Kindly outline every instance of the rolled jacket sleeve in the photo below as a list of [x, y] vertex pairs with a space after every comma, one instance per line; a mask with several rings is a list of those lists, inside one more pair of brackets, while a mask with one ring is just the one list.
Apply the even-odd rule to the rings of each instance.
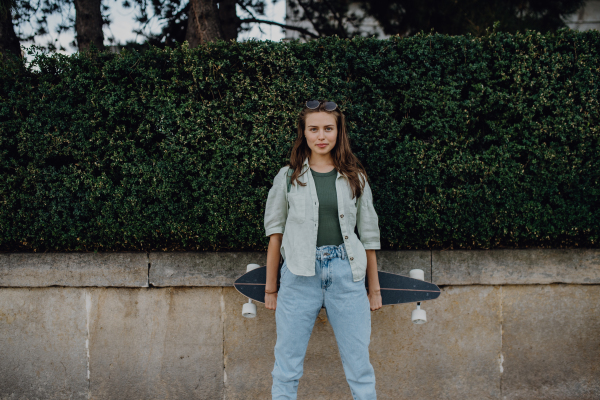
[[264, 224], [266, 236], [270, 236], [275, 233], [284, 233], [288, 210], [287, 207], [286, 192], [287, 192], [285, 175], [287, 171], [288, 167], [282, 167], [273, 180], [273, 185], [269, 191], [264, 216]]
[[359, 235], [359, 238], [366, 250], [371, 249], [378, 250], [381, 248], [380, 243], [380, 233], [378, 225], [378, 217], [374, 208], [373, 202], [372, 192], [367, 180], [363, 178], [365, 183], [363, 192], [358, 200], [357, 207], [357, 227]]

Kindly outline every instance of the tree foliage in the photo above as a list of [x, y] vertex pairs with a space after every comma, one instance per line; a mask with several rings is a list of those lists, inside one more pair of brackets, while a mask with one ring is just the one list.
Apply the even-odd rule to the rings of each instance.
[[[309, 28], [300, 27], [296, 24], [285, 23], [269, 20], [265, 14], [268, 0], [236, 0], [237, 8], [241, 13], [233, 17], [238, 36], [257, 26], [274, 25], [298, 31], [301, 38], [308, 39], [336, 35], [342, 38], [378, 35], [377, 30], [365, 29], [364, 22], [367, 17], [374, 18], [386, 34], [408, 36], [424, 31], [432, 31], [453, 35], [470, 34], [481, 36], [497, 22], [497, 30], [514, 33], [530, 29], [542, 32], [555, 31], [566, 26], [563, 20], [565, 16], [573, 13], [585, 4], [585, 0], [418, 0], [380, 1], [370, 0], [290, 0], [291, 18], [307, 23]], [[146, 49], [150, 46], [173, 48], [184, 41], [186, 37], [190, 6], [187, 0], [120, 0], [125, 8], [133, 7], [138, 13], [135, 18], [138, 28], [133, 28], [133, 32], [145, 39], [143, 43], [133, 42], [123, 43], [119, 38], [107, 37], [108, 42], [128, 48]], [[2, 0], [7, 4], [14, 1], [14, 20], [20, 41], [32, 41], [35, 37], [49, 33], [47, 19], [50, 15], [61, 14], [63, 22], [56, 27], [56, 34], [75, 30], [75, 20], [72, 16], [72, 2], [67, 0]], [[103, 26], [110, 26], [111, 22], [108, 5], [102, 4]], [[154, 19], [161, 23], [161, 31], [148, 33], [147, 28]], [[50, 51], [67, 50], [50, 41], [41, 47]], [[35, 28], [30, 36], [24, 36], [22, 26], [29, 23]], [[273, 4], [287, 0], [271, 0]], [[71, 45], [77, 47], [75, 40]]]
[[470, 34], [481, 36], [498, 21], [497, 30], [513, 33], [519, 31], [523, 32], [527, 29], [543, 32], [552, 31], [565, 27], [564, 17], [575, 12], [585, 4], [586, 0], [429, 0], [409, 0], [383, 1], [361, 0], [360, 3], [368, 14], [374, 16], [388, 35], [412, 35], [422, 31], [428, 32], [432, 30], [436, 32], [453, 35]]

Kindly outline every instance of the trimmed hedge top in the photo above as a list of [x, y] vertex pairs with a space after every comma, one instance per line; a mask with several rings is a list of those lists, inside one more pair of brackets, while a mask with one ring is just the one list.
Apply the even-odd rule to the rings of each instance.
[[35, 55], [35, 68], [2, 62], [0, 76], [0, 251], [176, 250], [266, 250], [263, 222], [265, 202], [275, 174], [286, 162], [296, 135], [295, 120], [306, 99], [317, 97], [335, 101], [347, 117], [353, 150], [368, 170], [384, 249], [536, 247], [597, 247], [600, 230], [600, 153], [599, 112], [600, 33], [562, 30], [555, 34], [518, 34], [492, 33], [485, 37], [430, 35], [388, 39], [328, 37], [306, 43], [244, 42], [217, 42], [190, 50], [186, 44], [175, 49], [151, 49], [141, 54], [135, 52]]

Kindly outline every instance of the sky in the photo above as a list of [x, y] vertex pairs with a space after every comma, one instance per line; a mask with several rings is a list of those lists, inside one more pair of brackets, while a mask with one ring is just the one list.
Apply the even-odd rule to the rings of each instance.
[[[103, 4], [110, 6], [109, 15], [111, 22], [110, 27], [104, 26], [104, 45], [111, 45], [108, 38], [113, 37], [119, 42], [123, 44], [129, 40], [134, 40], [142, 44], [144, 38], [131, 32], [135, 29], [140, 29], [139, 24], [135, 22], [134, 17], [138, 11], [133, 8], [123, 8], [120, 0], [103, 0]], [[55, 33], [56, 26], [63, 20], [61, 16], [56, 15], [48, 18], [48, 26], [50, 33], [46, 35], [35, 37], [35, 45], [46, 45], [50, 41], [54, 42], [58, 48], [60, 43], [66, 50], [57, 52], [68, 55], [78, 51], [69, 44], [74, 40], [74, 31], [59, 34]], [[262, 24], [260, 27], [264, 33], [261, 33], [259, 27], [255, 24], [251, 31], [238, 35], [238, 41], [244, 41], [252, 38], [260, 40], [268, 40], [279, 41], [284, 38], [283, 30], [277, 26]], [[260, 18], [284, 23], [285, 15], [285, 0], [278, 0], [274, 5], [271, 0], [267, 0], [266, 16]], [[160, 33], [161, 22], [155, 19], [142, 31]], [[29, 34], [33, 31], [32, 27], [21, 27], [23, 34]], [[21, 47], [26, 48], [31, 46], [32, 42], [22, 42]], [[238, 16], [244, 17], [244, 11], [238, 7]], [[74, 18], [74, 6], [69, 12]], [[149, 16], [153, 16], [152, 9], [148, 9]]]

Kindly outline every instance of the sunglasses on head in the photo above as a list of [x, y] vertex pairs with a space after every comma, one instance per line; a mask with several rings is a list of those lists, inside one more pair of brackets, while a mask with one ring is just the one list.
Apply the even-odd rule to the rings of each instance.
[[306, 102], [306, 107], [310, 109], [314, 109], [318, 108], [322, 102], [326, 111], [332, 111], [336, 109], [338, 105], [334, 102], [328, 101], [325, 102], [317, 100], [310, 100]]

